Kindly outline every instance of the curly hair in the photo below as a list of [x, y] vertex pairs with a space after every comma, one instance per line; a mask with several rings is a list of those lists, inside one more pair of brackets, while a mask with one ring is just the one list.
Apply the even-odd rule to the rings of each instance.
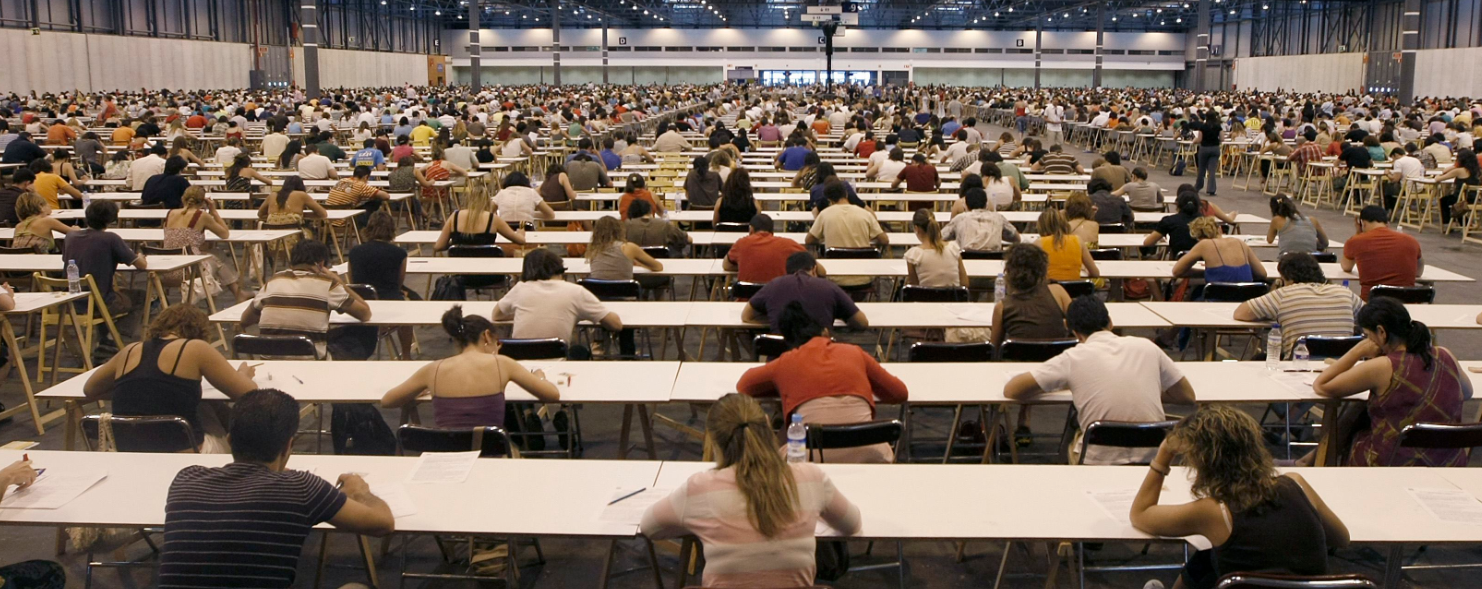
[[152, 339], [171, 336], [175, 336], [183, 339], [206, 339], [209, 334], [209, 323], [207, 315], [194, 305], [186, 304], [176, 304], [168, 307], [157, 314], [151, 322], [146, 331], [146, 338]]
[[1216, 220], [1212, 217], [1205, 216], [1194, 220], [1189, 225], [1189, 232], [1196, 240], [1209, 239], [1214, 239], [1222, 236], [1223, 234]]
[[1074, 193], [1066, 201], [1064, 211], [1065, 216], [1068, 220], [1081, 219], [1094, 219], [1095, 215], [1093, 202], [1085, 194], [1079, 193]]
[[1031, 244], [1019, 243], [1011, 246], [1005, 255], [1005, 275], [1011, 292], [1028, 292], [1045, 283], [1048, 267], [1048, 254], [1041, 248]]
[[1208, 497], [1228, 506], [1231, 512], [1238, 513], [1273, 503], [1277, 498], [1277, 474], [1272, 457], [1265, 448], [1259, 425], [1249, 414], [1226, 405], [1213, 404], [1202, 407], [1178, 423], [1169, 435], [1182, 444], [1185, 463], [1194, 471], [1192, 493], [1195, 498]]

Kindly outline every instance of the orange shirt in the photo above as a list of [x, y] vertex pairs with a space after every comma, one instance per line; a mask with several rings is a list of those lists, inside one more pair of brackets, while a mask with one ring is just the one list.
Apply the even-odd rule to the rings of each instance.
[[825, 134], [829, 133], [831, 129], [831, 125], [827, 119], [819, 118], [812, 123], [811, 127], [816, 134]]
[[131, 127], [125, 126], [120, 126], [112, 132], [112, 141], [115, 146], [120, 147], [127, 147], [130, 143], [135, 135], [135, 131]]
[[78, 135], [75, 130], [63, 124], [54, 124], [47, 129], [47, 145], [69, 145], [75, 141]]
[[755, 397], [780, 397], [785, 415], [791, 415], [800, 405], [817, 398], [840, 396], [856, 396], [862, 398], [873, 408], [877, 399], [890, 405], [907, 401], [908, 391], [903, 381], [892, 375], [861, 347], [852, 344], [835, 343], [826, 337], [816, 337], [797, 349], [787, 352], [767, 364], [750, 369], [742, 375], [736, 386], [737, 392]]
[[620, 198], [618, 205], [621, 219], [628, 220], [628, 207], [635, 199], [647, 201], [652, 206], [653, 210], [657, 212], [659, 208], [651, 192], [646, 189], [637, 189], [636, 191], [630, 192], [625, 192]]

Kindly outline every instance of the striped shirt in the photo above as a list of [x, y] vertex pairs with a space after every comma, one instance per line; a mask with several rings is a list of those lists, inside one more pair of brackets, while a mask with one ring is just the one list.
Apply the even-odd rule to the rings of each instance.
[[311, 272], [290, 269], [274, 274], [253, 300], [252, 305], [260, 311], [259, 332], [263, 335], [304, 336], [315, 342], [319, 355], [324, 357], [331, 311], [345, 312], [353, 300], [343, 286], [336, 284], [327, 278]]
[[1358, 295], [1347, 288], [1336, 284], [1299, 283], [1289, 285], [1251, 300], [1246, 303], [1259, 321], [1274, 321], [1280, 324], [1282, 333], [1282, 357], [1289, 357], [1298, 338], [1309, 336], [1350, 336], [1355, 334], [1355, 317], [1364, 304]]
[[1043, 174], [1074, 174], [1077, 160], [1073, 155], [1061, 152], [1051, 152], [1044, 155], [1040, 161], [1043, 167]]
[[[352, 178], [340, 180], [331, 190], [326, 200], [325, 205], [330, 208], [354, 208], [374, 198], [379, 189], [371, 186], [366, 182], [362, 180]], [[348, 219], [338, 219], [331, 222], [337, 227], [343, 227]]]
[[328, 481], [310, 473], [298, 471], [273, 472], [260, 464], [239, 462], [216, 468], [189, 466], [179, 472], [170, 487], [167, 498], [163, 551], [161, 555], [158, 588], [289, 587], [294, 583], [301, 549], [312, 527], [335, 516], [348, 499]]

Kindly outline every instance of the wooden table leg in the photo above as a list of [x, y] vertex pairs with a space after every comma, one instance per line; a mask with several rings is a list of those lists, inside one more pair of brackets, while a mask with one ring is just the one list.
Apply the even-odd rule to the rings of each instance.
[[632, 404], [624, 404], [623, 413], [622, 424], [620, 428], [619, 451], [619, 460], [626, 459], [631, 431], [631, 426], [633, 418], [634, 408]]
[[[9, 348], [11, 355], [11, 360], [19, 374], [25, 392], [27, 406], [31, 414], [38, 435], [44, 435], [44, 423], [38, 408], [34, 390], [23, 359], [20, 352], [20, 346], [16, 339], [9, 317], [0, 317], [0, 334]], [[0, 417], [7, 417], [19, 411], [18, 407], [0, 413]], [[57, 346], [62, 345], [59, 340]]]
[[657, 459], [652, 420], [649, 411], [648, 405], [638, 405], [637, 410], [641, 430], [645, 439], [645, 443], [649, 460], [655, 460]]

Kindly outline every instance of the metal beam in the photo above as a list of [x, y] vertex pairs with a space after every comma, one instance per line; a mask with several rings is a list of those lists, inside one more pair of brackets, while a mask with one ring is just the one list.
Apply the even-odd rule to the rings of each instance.
[[1093, 72], [1092, 88], [1101, 88], [1103, 85], [1103, 51], [1105, 19], [1104, 3], [1098, 3], [1096, 9], [1096, 36], [1094, 52], [1095, 56], [1095, 66]]
[[1034, 86], [1036, 90], [1041, 89], [1042, 43], [1042, 32], [1040, 24], [1035, 26], [1035, 44], [1034, 51], [1035, 63], [1034, 78], [1035, 82]]
[[548, 0], [548, 4], [551, 21], [552, 31], [552, 43], [550, 50], [552, 54], [553, 64], [553, 81], [554, 85], [561, 86], [560, 43], [560, 13], [559, 0]]
[[1420, 36], [1422, 0], [1404, 0], [1401, 21], [1401, 58], [1398, 95], [1401, 104], [1410, 104], [1414, 99], [1416, 52], [1420, 47]]
[[604, 84], [609, 84], [609, 68], [608, 45], [609, 21], [609, 17], [606, 13], [602, 13], [602, 37], [601, 41], [602, 65], [602, 75]]
[[477, 1], [469, 3], [467, 18], [469, 24], [468, 47], [470, 58], [472, 92], [476, 94], [481, 91], [481, 59], [480, 26], [479, 20], [481, 15], [481, 10]]
[[304, 56], [305, 92], [307, 97], [313, 99], [319, 98], [321, 91], [320, 85], [318, 55], [319, 25], [317, 0], [300, 0], [300, 16], [302, 35], [302, 43]]

